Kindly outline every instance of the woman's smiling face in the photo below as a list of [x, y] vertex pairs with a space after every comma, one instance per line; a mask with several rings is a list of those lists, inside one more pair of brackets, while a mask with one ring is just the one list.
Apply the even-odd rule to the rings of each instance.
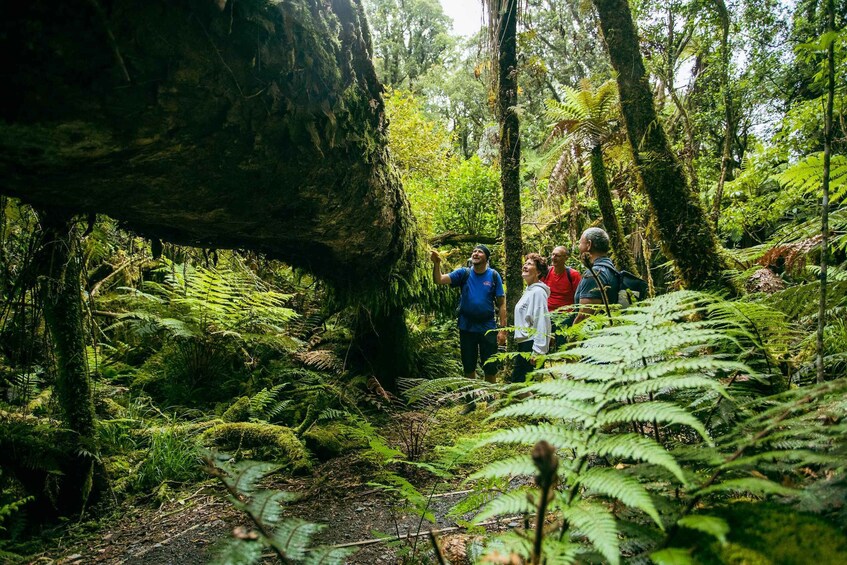
[[527, 259], [523, 266], [522, 271], [522, 277], [528, 286], [529, 285], [539, 281], [539, 273], [536, 265], [534, 261], [530, 259]]

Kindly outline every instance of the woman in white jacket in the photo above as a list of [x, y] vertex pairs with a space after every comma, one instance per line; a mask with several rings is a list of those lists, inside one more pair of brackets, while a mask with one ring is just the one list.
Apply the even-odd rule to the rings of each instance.
[[547, 302], [550, 292], [549, 286], [539, 280], [547, 273], [548, 267], [545, 259], [536, 253], [529, 253], [522, 269], [522, 276], [527, 286], [521, 298], [516, 305], [514, 312], [515, 340], [518, 352], [525, 354], [530, 353], [528, 360], [524, 354], [516, 357], [510, 382], [525, 382], [527, 373], [535, 368], [537, 356], [547, 354], [551, 332], [551, 324], [547, 306]]

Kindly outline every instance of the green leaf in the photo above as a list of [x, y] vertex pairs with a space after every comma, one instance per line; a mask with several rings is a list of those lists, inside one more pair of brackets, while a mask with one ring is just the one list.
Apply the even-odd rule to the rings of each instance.
[[674, 457], [663, 446], [652, 439], [638, 434], [629, 433], [612, 436], [601, 436], [593, 441], [588, 447], [593, 450], [601, 457], [608, 456], [642, 461], [663, 467], [677, 477], [681, 483], [686, 484], [686, 480], [682, 470]]
[[537, 506], [528, 500], [528, 495], [533, 494], [537, 497], [538, 493], [537, 489], [532, 489], [528, 487], [510, 491], [498, 497], [485, 505], [483, 509], [473, 518], [472, 523], [477, 524], [495, 516], [506, 516], [527, 513], [534, 513]]
[[686, 410], [674, 404], [667, 402], [652, 401], [627, 405], [607, 412], [598, 419], [598, 425], [603, 426], [621, 423], [642, 422], [646, 423], [657, 422], [672, 425], [684, 425], [690, 427], [699, 433], [705, 440], [711, 444], [711, 439], [703, 424]]
[[718, 517], [696, 514], [686, 516], [678, 520], [677, 524], [682, 527], [699, 531], [715, 537], [723, 544], [727, 543], [726, 537], [730, 530], [729, 526], [726, 521]]
[[760, 496], [771, 494], [786, 496], [797, 495], [797, 490], [786, 487], [767, 479], [752, 477], [746, 477], [744, 478], [730, 479], [696, 491], [700, 495], [704, 495], [719, 492], [745, 492]]
[[665, 529], [663, 524], [648, 491], [633, 477], [624, 474], [613, 468], [593, 467], [580, 476], [578, 480], [579, 484], [590, 490], [618, 500], [631, 507], [639, 509], [651, 517], [660, 528]]
[[586, 433], [579, 430], [569, 430], [553, 424], [537, 424], [497, 431], [481, 440], [475, 448], [479, 448], [493, 443], [533, 445], [539, 441], [544, 440], [557, 448], [568, 448], [585, 444]]
[[537, 471], [536, 467], [529, 455], [522, 455], [491, 463], [480, 470], [472, 474], [467, 480], [474, 480], [482, 478], [498, 478], [514, 476], [533, 476]]
[[292, 559], [303, 559], [306, 554], [306, 550], [310, 544], [312, 536], [325, 527], [322, 525], [316, 524], [295, 518], [284, 520], [274, 531], [270, 543], [287, 558]]
[[696, 565], [696, 562], [688, 550], [679, 548], [666, 548], [649, 554], [651, 559], [656, 565]]
[[614, 517], [606, 507], [585, 501], [581, 501], [575, 505], [562, 508], [563, 517], [578, 533], [586, 537], [592, 544], [605, 558], [611, 565], [617, 565], [620, 560], [620, 552], [617, 526]]
[[214, 556], [209, 565], [252, 565], [261, 559], [263, 544], [256, 540], [251, 540], [233, 539], [227, 543], [225, 547]]

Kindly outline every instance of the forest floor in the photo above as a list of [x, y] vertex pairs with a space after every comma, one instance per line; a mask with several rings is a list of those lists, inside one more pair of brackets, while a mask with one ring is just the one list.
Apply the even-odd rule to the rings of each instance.
[[[451, 563], [464, 563], [467, 545], [481, 538], [466, 533], [447, 512], [469, 491], [457, 479], [435, 483], [432, 478], [412, 471], [409, 479], [429, 501], [429, 510], [436, 516], [435, 524], [424, 520], [413, 511], [405, 510], [383, 490], [369, 483], [368, 472], [354, 455], [348, 454], [318, 465], [311, 474], [303, 477], [273, 476], [266, 479], [268, 488], [300, 493], [302, 497], [286, 506], [285, 514], [327, 526], [314, 538], [314, 545], [350, 546], [359, 549], [346, 562], [355, 564], [436, 563], [428, 535], [429, 530], [435, 530], [445, 554]], [[235, 531], [249, 532], [253, 529], [249, 519], [227, 501], [223, 487], [217, 483], [209, 481], [190, 490], [175, 494], [159, 505], [150, 502], [123, 506], [114, 510], [109, 518], [67, 528], [67, 533], [43, 553], [30, 559], [28, 563], [44, 565], [62, 565], [95, 563], [109, 565], [127, 564], [136, 565], [204, 565], [211, 562], [218, 551], [232, 538]], [[488, 530], [518, 526], [508, 521], [489, 525]], [[277, 562], [267, 549], [265, 563]]]
[[[461, 490], [433, 495], [430, 508], [437, 519], [434, 525], [414, 514], [400, 511], [392, 500], [378, 489], [363, 483], [340, 480], [335, 474], [343, 468], [336, 463], [333, 469], [322, 469], [333, 474], [331, 489], [323, 488], [329, 478], [326, 474], [273, 485], [277, 489], [307, 493], [302, 498], [288, 507], [288, 514], [328, 526], [314, 539], [317, 544], [354, 546], [359, 550], [346, 561], [352, 564], [432, 563], [435, 559], [427, 534], [430, 529], [441, 530], [440, 541], [455, 563], [461, 563], [466, 544], [473, 538], [455, 527], [455, 520], [445, 515], [466, 491]], [[223, 489], [216, 484], [210, 483], [192, 494], [163, 503], [160, 507], [134, 506], [121, 513], [98, 531], [86, 534], [78, 533], [62, 540], [54, 549], [33, 559], [29, 563], [62, 565], [96, 563], [107, 565], [159, 565], [163, 564], [206, 565], [238, 528], [251, 529], [250, 520], [225, 500]], [[274, 562], [273, 555], [266, 551], [267, 563]], [[395, 538], [412, 534], [401, 542]], [[389, 542], [377, 540], [385, 537], [393, 538]], [[417, 557], [409, 560], [412, 552]]]

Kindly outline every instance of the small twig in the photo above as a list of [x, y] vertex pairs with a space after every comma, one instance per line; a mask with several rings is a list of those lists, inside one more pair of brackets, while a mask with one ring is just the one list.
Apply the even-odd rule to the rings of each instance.
[[[417, 537], [425, 535], [430, 535], [430, 532], [437, 534], [461, 530], [465, 528], [461, 526], [452, 526], [435, 530], [431, 530], [427, 532], [423, 532], [402, 534], [385, 538], [375, 538], [342, 544], [329, 546], [334, 549], [338, 548], [355, 547], [384, 543], [388, 543]], [[492, 520], [478, 524], [481, 527], [497, 524], [502, 522], [513, 521], [521, 518], [521, 516], [513, 516]]]

